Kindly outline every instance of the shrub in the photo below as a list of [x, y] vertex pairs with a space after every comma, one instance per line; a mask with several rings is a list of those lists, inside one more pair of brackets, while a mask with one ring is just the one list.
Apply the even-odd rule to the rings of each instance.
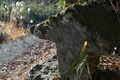
[[56, 6], [52, 5], [45, 6], [44, 3], [38, 4], [33, 3], [27, 7], [31, 9], [29, 14], [28, 17], [29, 15], [29, 20], [32, 20], [30, 19], [37, 21], [42, 21], [46, 19], [51, 15], [53, 15], [60, 11], [61, 10], [57, 8], [59, 7], [54, 7]]
[[10, 16], [11, 6], [8, 2], [4, 1], [3, 0], [0, 6], [0, 20], [5, 21], [9, 21], [10, 17], [8, 16]]
[[29, 23], [30, 20], [37, 21], [42, 21], [48, 18], [48, 16], [56, 14], [57, 12], [61, 10], [62, 9], [58, 9], [58, 7], [53, 4], [54, 5], [47, 5], [44, 3], [40, 3], [28, 2], [20, 1], [22, 2], [17, 1], [16, 3], [9, 4], [8, 2], [4, 1], [3, 0], [0, 6], [0, 20], [2, 20], [2, 22], [6, 22], [4, 27], [3, 25], [2, 27], [4, 28], [4, 32], [3, 30], [0, 30], [0, 43], [4, 41], [6, 41], [7, 37], [8, 34], [9, 36], [9, 38], [12, 39], [23, 36], [29, 33], [28, 30], [24, 29], [24, 21], [27, 21]]

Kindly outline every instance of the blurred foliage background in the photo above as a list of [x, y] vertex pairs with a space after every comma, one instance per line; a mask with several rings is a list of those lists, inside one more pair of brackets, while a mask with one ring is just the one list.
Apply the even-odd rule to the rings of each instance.
[[6, 22], [18, 20], [22, 20], [27, 21], [33, 19], [31, 20], [39, 21], [37, 20], [41, 21], [46, 20], [49, 15], [53, 15], [57, 13], [56, 12], [60, 11], [61, 9], [54, 5], [55, 2], [52, 2], [48, 0], [49, 1], [39, 0], [41, 1], [37, 0], [39, 1], [33, 0], [35, 1], [29, 0], [22, 0], [24, 1], [20, 0], [12, 0], [14, 1], [10, 0], [5, 0], [7, 1], [3, 0], [5, 1], [0, 0], [0, 21], [4, 21]]

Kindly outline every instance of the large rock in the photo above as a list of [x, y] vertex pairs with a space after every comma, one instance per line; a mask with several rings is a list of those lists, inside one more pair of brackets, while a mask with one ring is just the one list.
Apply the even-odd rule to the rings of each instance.
[[[38, 24], [30, 29], [33, 34], [38, 37], [42, 39], [45, 39], [50, 40], [56, 42], [57, 46], [57, 52], [59, 67], [60, 73], [69, 69], [71, 64], [79, 57], [79, 54], [81, 50], [82, 46], [85, 41], [88, 41], [88, 45], [87, 52], [98, 54], [105, 54], [109, 53], [112, 48], [117, 45], [118, 41], [120, 41], [120, 24], [115, 16], [113, 16], [107, 11], [105, 9], [101, 4], [97, 3], [92, 3], [85, 5], [81, 5], [75, 4], [67, 8], [61, 12], [53, 16], [50, 16], [49, 19], [39, 24]], [[73, 80], [72, 78], [69, 80]]]

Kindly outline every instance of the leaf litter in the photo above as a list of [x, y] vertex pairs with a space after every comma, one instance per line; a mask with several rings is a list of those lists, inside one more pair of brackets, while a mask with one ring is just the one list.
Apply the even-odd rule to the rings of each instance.
[[[12, 60], [5, 64], [3, 64], [3, 67], [0, 71], [0, 79], [6, 80], [4, 79], [6, 78], [8, 80], [30, 80], [29, 76], [28, 72], [29, 74], [30, 69], [36, 65], [37, 64], [39, 64], [46, 60], [48, 58], [52, 56], [56, 53], [56, 44], [53, 42], [45, 40], [43, 43], [38, 43], [34, 45], [30, 46], [31, 47], [33, 48], [31, 50], [27, 49], [26, 50], [22, 55], [19, 55], [17, 56]], [[2, 78], [3, 77], [5, 78]]]

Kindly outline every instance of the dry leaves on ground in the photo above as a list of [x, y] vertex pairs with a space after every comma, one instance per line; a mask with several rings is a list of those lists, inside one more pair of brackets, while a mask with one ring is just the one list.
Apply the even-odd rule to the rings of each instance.
[[48, 58], [52, 56], [56, 53], [56, 44], [50, 41], [45, 41], [42, 43], [38, 43], [32, 46], [29, 47], [32, 47], [32, 50], [27, 50], [26, 48], [26, 51], [21, 55], [16, 56], [13, 60], [5, 64], [4, 65], [4, 66], [1, 70], [1, 74], [5, 76], [6, 79], [7, 77], [7, 80], [29, 80], [28, 74], [30, 69], [36, 64], [41, 63]]

